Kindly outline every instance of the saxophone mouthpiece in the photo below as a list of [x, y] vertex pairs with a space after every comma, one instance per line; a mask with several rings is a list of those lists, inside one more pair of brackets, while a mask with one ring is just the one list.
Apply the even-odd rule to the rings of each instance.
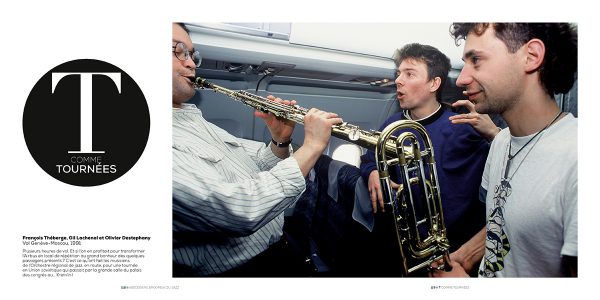
[[197, 77], [195, 80], [195, 84], [197, 87], [204, 88], [212, 88], [212, 84], [206, 80], [207, 79], [201, 77]]

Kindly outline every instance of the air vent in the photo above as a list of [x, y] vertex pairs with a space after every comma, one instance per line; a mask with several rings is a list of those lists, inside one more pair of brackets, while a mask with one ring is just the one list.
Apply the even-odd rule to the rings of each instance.
[[286, 69], [292, 69], [296, 66], [293, 64], [282, 63], [272, 62], [268, 62], [264, 61], [256, 70], [259, 74], [270, 75], [275, 75]]

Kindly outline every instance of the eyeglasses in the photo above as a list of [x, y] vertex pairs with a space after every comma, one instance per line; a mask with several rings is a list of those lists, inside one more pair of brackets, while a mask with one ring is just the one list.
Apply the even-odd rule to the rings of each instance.
[[177, 42], [174, 46], [172, 46], [173, 51], [172, 51], [175, 55], [180, 61], [185, 61], [189, 59], [191, 57], [196, 66], [199, 67], [202, 59], [198, 50], [192, 52], [192, 51], [188, 50], [187, 46], [181, 42]]

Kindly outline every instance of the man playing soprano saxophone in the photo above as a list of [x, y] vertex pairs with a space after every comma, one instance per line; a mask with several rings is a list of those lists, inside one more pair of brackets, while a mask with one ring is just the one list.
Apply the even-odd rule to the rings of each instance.
[[[173, 272], [175, 277], [216, 275], [231, 276], [299, 276], [300, 265], [295, 263], [282, 235], [284, 209], [292, 205], [305, 189], [305, 178], [327, 145], [331, 134], [331, 126], [343, 121], [336, 114], [312, 109], [304, 117], [305, 140], [302, 146], [290, 156], [289, 144], [294, 126], [292, 122], [281, 121], [270, 114], [255, 112], [256, 116], [263, 118], [273, 138], [268, 148], [262, 143], [237, 138], [204, 119], [200, 110], [193, 105], [185, 103], [196, 93], [193, 84], [196, 66], [199, 62], [199, 53], [195, 52], [187, 29], [183, 23], [173, 23], [173, 150]], [[292, 105], [296, 101], [287, 101], [269, 96], [270, 100]]]

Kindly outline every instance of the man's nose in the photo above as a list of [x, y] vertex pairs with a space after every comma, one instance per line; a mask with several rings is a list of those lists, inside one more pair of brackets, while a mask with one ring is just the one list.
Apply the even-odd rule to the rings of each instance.
[[395, 80], [396, 85], [404, 85], [401, 79], [401, 77], [402, 76], [398, 75]]
[[189, 57], [187, 59], [183, 61], [183, 63], [186, 68], [195, 69], [196, 67], [196, 65], [191, 56], [187, 56]]
[[463, 67], [456, 81], [456, 85], [459, 87], [465, 87], [471, 83], [473, 79], [468, 68], [469, 67]]

